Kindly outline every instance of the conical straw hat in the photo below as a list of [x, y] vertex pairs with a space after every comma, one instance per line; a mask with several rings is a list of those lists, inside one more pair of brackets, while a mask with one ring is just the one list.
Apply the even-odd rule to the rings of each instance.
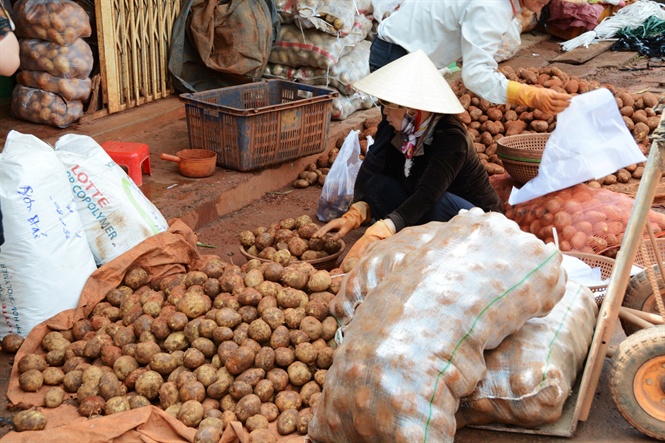
[[442, 75], [423, 51], [419, 49], [404, 56], [388, 64], [354, 83], [353, 85], [356, 89], [386, 101], [409, 108], [444, 114], [458, 114], [464, 112], [462, 105]]

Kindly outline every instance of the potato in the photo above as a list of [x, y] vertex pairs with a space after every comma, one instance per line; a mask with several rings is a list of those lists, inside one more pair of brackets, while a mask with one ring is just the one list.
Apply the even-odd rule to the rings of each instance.
[[277, 439], [273, 433], [268, 429], [256, 429], [249, 434], [249, 443], [276, 443]]
[[247, 249], [254, 245], [256, 240], [255, 235], [252, 231], [246, 230], [245, 230], [241, 232], [240, 231], [239, 238], [241, 245]]
[[275, 364], [282, 367], [287, 367], [294, 362], [296, 358], [294, 350], [289, 347], [280, 347], [275, 350]]
[[286, 326], [280, 325], [274, 330], [271, 336], [270, 341], [270, 345], [273, 349], [277, 349], [281, 347], [285, 347], [289, 346], [290, 342], [289, 330]]
[[181, 331], [177, 331], [170, 334], [169, 335], [164, 342], [164, 347], [166, 351], [172, 352], [178, 350], [184, 350], [188, 348], [189, 344], [184, 334], [185, 333]]
[[319, 320], [312, 316], [307, 316], [300, 322], [300, 329], [307, 333], [311, 341], [316, 340], [321, 337], [322, 329], [322, 325]]
[[21, 374], [28, 371], [33, 369], [37, 370], [41, 372], [48, 366], [43, 356], [35, 354], [26, 354], [19, 360], [18, 365], [18, 369]]
[[251, 367], [254, 362], [255, 356], [255, 352], [246, 346], [241, 346], [229, 354], [224, 363], [226, 368], [231, 374], [236, 375], [241, 373], [250, 367]]
[[121, 396], [117, 396], [108, 399], [105, 404], [104, 409], [104, 414], [109, 415], [122, 412], [129, 411], [131, 408], [129, 401], [126, 397]]
[[45, 415], [35, 409], [31, 409], [29, 410], [21, 411], [16, 414], [13, 419], [14, 430], [18, 432], [39, 430], [43, 430], [45, 428], [47, 420]]
[[304, 307], [298, 307], [296, 308], [288, 308], [284, 310], [285, 323], [289, 328], [294, 329], [299, 328], [302, 321], [306, 316], [306, 312]]
[[204, 337], [199, 337], [191, 342], [191, 347], [198, 350], [202, 352], [206, 358], [213, 358], [211, 357], [217, 353], [217, 349], [213, 341], [208, 338]]
[[149, 370], [139, 375], [135, 383], [135, 387], [134, 388], [137, 393], [144, 396], [150, 400], [157, 398], [159, 394], [159, 390], [164, 380], [161, 374], [153, 370]]
[[179, 397], [181, 401], [185, 402], [191, 400], [195, 400], [201, 403], [205, 398], [206, 390], [202, 383], [197, 380], [185, 383], [179, 390]]
[[289, 377], [289, 381], [296, 386], [301, 386], [303, 385], [312, 379], [312, 373], [308, 368], [306, 364], [300, 361], [296, 361], [288, 366], [287, 371]]
[[215, 426], [199, 426], [194, 437], [194, 443], [218, 443], [222, 436], [222, 430]]
[[257, 306], [263, 296], [259, 291], [251, 287], [246, 287], [239, 293], [238, 298], [240, 305], [245, 306]]
[[260, 429], [268, 429], [268, 422], [267, 418], [260, 414], [255, 415], [250, 417], [246, 420], [245, 425], [250, 433], [255, 430]]
[[128, 271], [123, 280], [123, 284], [135, 290], [142, 286], [148, 284], [149, 280], [148, 274], [146, 270], [140, 267], [136, 267]]
[[248, 394], [242, 398], [238, 401], [235, 407], [235, 412], [237, 419], [243, 423], [245, 423], [248, 418], [259, 413], [260, 412], [261, 402], [260, 398], [254, 394]]
[[202, 383], [206, 388], [213, 383], [218, 379], [218, 369], [211, 364], [205, 364], [198, 367], [194, 372], [196, 376], [198, 381]]
[[63, 380], [63, 386], [66, 391], [72, 393], [76, 392], [80, 387], [82, 383], [82, 377], [83, 371], [75, 369], [68, 372], [67, 371]]
[[22, 389], [27, 392], [35, 392], [42, 388], [43, 382], [43, 377], [42, 372], [36, 369], [31, 369], [19, 375], [19, 384]]
[[16, 353], [24, 342], [24, 338], [18, 334], [8, 334], [2, 338], [2, 349], [6, 352], [12, 353]]
[[125, 395], [127, 391], [126, 385], [123, 385], [113, 372], [105, 372], [101, 377], [99, 381], [99, 395], [107, 401], [111, 398]]
[[230, 308], [222, 308], [217, 311], [215, 316], [215, 320], [219, 327], [227, 327], [232, 329], [242, 322], [242, 318], [240, 314], [236, 311]]
[[280, 368], [274, 368], [266, 373], [266, 378], [272, 382], [276, 392], [283, 391], [287, 387], [289, 382], [289, 378], [288, 374], [284, 369]]
[[309, 424], [313, 417], [313, 412], [311, 408], [304, 408], [298, 412], [299, 417], [297, 425], [297, 431], [299, 434], [306, 435], [308, 431]]
[[317, 358], [315, 363], [318, 368], [324, 369], [328, 369], [333, 363], [334, 349], [330, 347], [325, 347], [318, 352]]
[[330, 287], [331, 283], [331, 278], [329, 272], [325, 270], [318, 270], [309, 276], [307, 283], [307, 289], [311, 292], [317, 292], [326, 291]]
[[253, 389], [251, 385], [245, 381], [235, 380], [229, 388], [229, 394], [233, 399], [237, 401], [250, 394], [253, 393]]
[[195, 427], [202, 421], [203, 417], [203, 408], [202, 404], [198, 401], [194, 400], [190, 400], [183, 402], [182, 406], [181, 406], [176, 418], [186, 425], [186, 426]]
[[267, 418], [268, 421], [271, 422], [275, 421], [279, 415], [280, 411], [274, 403], [270, 402], [265, 402], [261, 404], [260, 414]]
[[43, 380], [43, 384], [53, 386], [61, 384], [64, 378], [64, 373], [61, 368], [54, 367], [50, 367], [43, 370], [42, 372]]
[[295, 352], [295, 357], [300, 361], [308, 365], [312, 364], [316, 361], [318, 354], [317, 350], [311, 343], [307, 342], [303, 342], [296, 345]]
[[295, 409], [287, 409], [281, 413], [277, 419], [277, 429], [280, 435], [287, 435], [292, 433], [296, 431], [299, 418], [298, 411]]
[[268, 262], [263, 267], [263, 275], [265, 279], [271, 281], [276, 282], [280, 282], [284, 271], [284, 267], [279, 263], [273, 262]]
[[[278, 305], [283, 309], [303, 307], [307, 304], [309, 300], [307, 295], [304, 291], [294, 288], [296, 287], [284, 286], [278, 293], [276, 297]], [[304, 281], [303, 286], [306, 284], [307, 278], [304, 273], [298, 271], [294, 271], [291, 275], [296, 276]], [[285, 277], [288, 275], [285, 272]]]
[[135, 395], [128, 397], [129, 405], [130, 405], [130, 409], [136, 409], [141, 407], [150, 406], [151, 406], [152, 403], [146, 397], [139, 395]]
[[176, 309], [180, 312], [183, 312], [189, 319], [193, 319], [202, 315], [206, 312], [206, 302], [203, 295], [195, 292], [187, 292], [178, 302], [176, 305]]
[[45, 392], [44, 397], [44, 405], [48, 408], [55, 408], [61, 405], [64, 399], [65, 393], [61, 387], [56, 386], [50, 388]]

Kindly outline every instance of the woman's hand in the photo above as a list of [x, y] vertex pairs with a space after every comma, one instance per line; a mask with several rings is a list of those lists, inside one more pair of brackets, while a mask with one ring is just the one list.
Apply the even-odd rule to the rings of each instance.
[[389, 219], [385, 219], [377, 222], [368, 228], [363, 236], [354, 244], [345, 257], [344, 261], [350, 258], [361, 258], [364, 254], [367, 248], [371, 243], [388, 238], [394, 235], [396, 230], [393, 222]]
[[342, 217], [332, 220], [318, 230], [316, 232], [312, 237], [322, 237], [330, 231], [337, 231], [332, 237], [338, 240], [352, 230], [357, 228], [363, 223], [371, 218], [369, 206], [364, 202], [355, 202], [350, 208]]

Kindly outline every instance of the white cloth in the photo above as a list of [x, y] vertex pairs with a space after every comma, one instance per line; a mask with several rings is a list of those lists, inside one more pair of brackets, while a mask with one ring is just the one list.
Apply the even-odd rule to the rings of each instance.
[[[493, 103], [502, 104], [507, 102], [506, 95], [508, 81], [504, 75], [496, 71], [498, 64], [493, 58], [501, 44], [503, 35], [508, 31], [515, 16], [510, 0], [456, 0], [434, 1], [405, 0], [398, 9], [380, 23], [378, 30], [378, 36], [385, 41], [399, 45], [409, 52], [421, 49], [426, 53], [439, 70], [462, 58], [462, 76], [465, 86], [478, 95]], [[514, 0], [515, 11], [519, 14], [521, 10], [519, 2]]]

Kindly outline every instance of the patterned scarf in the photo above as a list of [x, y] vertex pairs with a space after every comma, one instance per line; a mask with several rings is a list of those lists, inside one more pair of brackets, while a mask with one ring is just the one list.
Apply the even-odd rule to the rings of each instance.
[[402, 124], [402, 132], [403, 142], [401, 150], [406, 158], [404, 173], [407, 178], [410, 174], [410, 170], [412, 165], [412, 159], [415, 153], [415, 149], [418, 142], [418, 138], [424, 134], [434, 114], [431, 114], [425, 121], [421, 123], [422, 112], [418, 110], [415, 115], [411, 115], [407, 112], [404, 117]]

